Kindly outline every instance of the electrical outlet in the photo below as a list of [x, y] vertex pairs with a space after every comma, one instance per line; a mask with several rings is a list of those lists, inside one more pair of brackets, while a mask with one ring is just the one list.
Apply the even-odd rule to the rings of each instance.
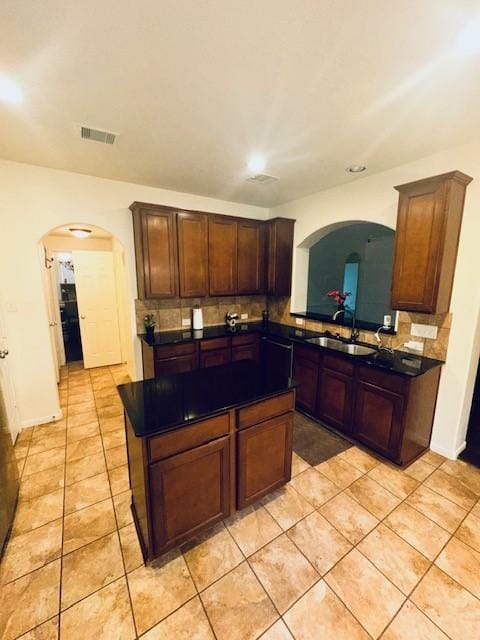
[[384, 315], [383, 324], [385, 327], [389, 327], [391, 326], [391, 322], [392, 320], [391, 315]]
[[302, 326], [304, 326], [305, 322], [306, 321], [302, 318], [298, 317], [296, 319], [296, 324]]
[[412, 323], [411, 326], [411, 332], [410, 330], [411, 335], [421, 337], [433, 339], [437, 339], [438, 330], [438, 326], [424, 324]]
[[248, 319], [248, 313], [242, 313], [241, 316], [241, 320], [245, 320]]
[[183, 319], [182, 320], [182, 327], [189, 327], [191, 326], [191, 322], [189, 318], [185, 318]]
[[412, 341], [406, 342], [404, 346], [408, 348], [409, 349], [416, 351], [423, 352], [424, 346], [425, 345], [421, 342], [414, 341], [410, 340]]

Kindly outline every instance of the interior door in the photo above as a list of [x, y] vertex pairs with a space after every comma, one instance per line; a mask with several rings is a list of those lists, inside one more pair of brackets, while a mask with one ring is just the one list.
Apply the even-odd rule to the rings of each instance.
[[9, 358], [9, 349], [2, 309], [0, 303], [0, 392], [3, 397], [4, 413], [5, 411], [4, 421], [11, 435], [12, 442], [15, 442], [17, 436], [19, 431], [19, 419], [14, 388], [12, 380], [13, 378]]
[[122, 361], [117, 299], [115, 283], [113, 253], [102, 251], [72, 251], [75, 274], [75, 281], [84, 363], [85, 368], [89, 368], [116, 364]]
[[58, 307], [58, 297], [56, 291], [56, 262], [54, 267], [51, 265], [44, 273], [44, 284], [47, 306], [47, 311], [52, 354], [56, 373], [57, 385], [60, 380], [60, 363], [64, 357], [59, 351], [58, 336], [58, 318], [59, 314]]

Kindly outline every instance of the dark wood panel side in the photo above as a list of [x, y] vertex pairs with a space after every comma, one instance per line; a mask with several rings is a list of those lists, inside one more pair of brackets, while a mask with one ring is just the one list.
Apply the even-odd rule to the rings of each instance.
[[304, 409], [311, 414], [315, 413], [317, 401], [317, 392], [319, 365], [318, 362], [314, 362], [299, 355], [296, 348], [294, 352], [293, 373], [293, 377], [299, 385], [296, 394], [296, 405]]
[[143, 379], [150, 379], [155, 377], [154, 358], [154, 348], [149, 346], [142, 340], [142, 351], [143, 373]]
[[145, 441], [141, 438], [137, 438], [134, 433], [133, 428], [127, 416], [125, 416], [125, 423], [129, 477], [135, 516], [135, 522], [144, 555], [147, 559], [151, 559], [153, 555], [151, 532], [150, 524], [148, 474], [148, 465], [145, 447]]
[[407, 464], [429, 448], [437, 398], [441, 370], [439, 366], [411, 380], [404, 422], [404, 429], [400, 459], [400, 464]]

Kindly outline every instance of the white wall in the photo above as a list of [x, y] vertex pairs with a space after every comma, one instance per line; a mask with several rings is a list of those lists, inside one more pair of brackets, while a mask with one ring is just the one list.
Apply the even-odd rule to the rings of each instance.
[[[135, 313], [133, 301], [136, 296], [134, 249], [130, 205], [134, 200], [200, 210], [265, 219], [269, 213], [267, 209], [182, 193], [0, 160], [0, 230], [2, 245], [0, 253], [0, 304], [4, 307], [6, 327], [20, 418], [22, 426], [45, 422], [59, 415], [58, 397], [48, 331], [47, 315], [42, 286], [41, 269], [38, 250], [41, 238], [52, 229], [71, 223], [95, 225], [111, 233], [124, 246], [128, 281], [129, 321], [131, 335], [135, 334]], [[140, 343], [135, 339], [135, 365], [137, 376], [141, 376]]]
[[365, 220], [380, 223], [395, 229], [398, 195], [393, 186], [453, 170], [461, 170], [475, 179], [468, 187], [451, 306], [453, 317], [447, 360], [442, 372], [431, 446], [436, 451], [453, 458], [463, 449], [480, 349], [480, 287], [478, 283], [480, 223], [480, 143], [454, 148], [382, 173], [372, 175], [274, 208], [270, 213], [270, 217], [281, 216], [296, 218], [292, 301], [292, 310], [301, 311], [305, 309], [308, 266], [308, 249], [318, 238], [317, 231], [324, 226], [342, 221]]

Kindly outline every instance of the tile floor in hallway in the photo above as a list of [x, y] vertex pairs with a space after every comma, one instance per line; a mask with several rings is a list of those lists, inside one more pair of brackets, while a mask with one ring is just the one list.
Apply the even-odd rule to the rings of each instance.
[[381, 637], [386, 640], [480, 639], [480, 470], [460, 462], [447, 460], [430, 452], [405, 471], [398, 471], [353, 446], [314, 468], [294, 454], [292, 482], [257, 505], [233, 516], [197, 541], [167, 555], [152, 566], [144, 567], [131, 516], [122, 411], [114, 385], [126, 379], [122, 366], [86, 371], [73, 365], [61, 375], [61, 396], [66, 419], [24, 431], [15, 447], [21, 478], [20, 501], [10, 541], [0, 567], [0, 637], [6, 640], [96, 639], [125, 640], [141, 637], [147, 640], [288, 640], [351, 640]]

